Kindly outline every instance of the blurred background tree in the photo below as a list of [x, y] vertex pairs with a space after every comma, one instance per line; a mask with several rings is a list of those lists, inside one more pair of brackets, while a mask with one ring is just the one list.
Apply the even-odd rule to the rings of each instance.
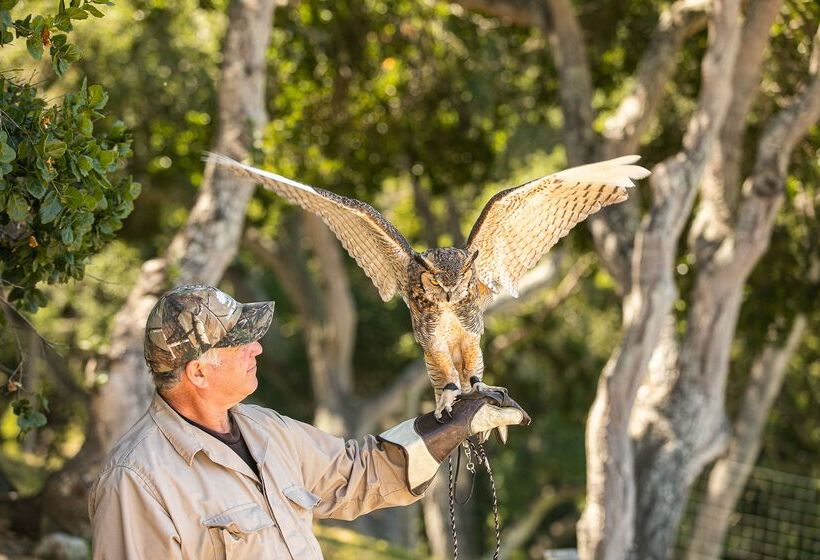
[[[555, 62], [553, 41], [538, 18], [522, 23], [467, 2], [332, 2], [312, 0], [277, 6], [267, 56], [266, 110], [270, 120], [251, 147], [258, 163], [302, 181], [367, 200], [386, 213], [416, 247], [460, 243], [485, 201], [497, 190], [558, 169], [572, 161], [561, 100], [562, 67]], [[19, 441], [8, 399], [0, 400], [0, 469], [22, 496], [37, 497], [47, 479], [77, 453], [87, 434], [88, 400], [108, 378], [98, 362], [108, 352], [115, 317], [126, 301], [143, 263], [160, 256], [185, 224], [205, 180], [200, 153], [214, 144], [218, 119], [217, 89], [228, 1], [119, 0], [98, 25], [84, 20], [69, 36], [84, 55], [59, 79], [46, 61], [37, 65], [39, 91], [49, 99], [80, 89], [84, 78], [109, 92], [105, 113], [121, 118], [134, 139], [126, 172], [142, 185], [142, 194], [116, 239], [89, 261], [84, 278], [58, 287], [37, 284], [49, 305], [24, 316], [59, 350], [74, 391], [47, 366], [30, 381], [50, 402], [49, 424]], [[248, 205], [247, 224], [238, 254], [219, 285], [244, 300], [277, 299], [277, 318], [264, 341], [259, 387], [252, 399], [294, 417], [348, 434], [375, 431], [432, 404], [419, 398], [418, 352], [401, 302], [382, 303], [369, 281], [320, 228], [262, 191]], [[513, 431], [507, 448], [491, 450], [507, 537], [512, 541], [510, 557], [539, 557], [545, 549], [576, 546], [575, 526], [585, 503], [584, 421], [594, 399], [599, 374], [619, 341], [623, 285], [594, 255], [595, 241], [581, 226], [558, 246], [531, 295], [489, 320], [484, 356], [490, 381], [506, 385], [537, 421], [528, 431]], [[763, 434], [759, 465], [818, 477], [820, 431], [812, 411], [820, 391], [818, 319], [818, 193], [820, 133], [815, 125], [795, 150], [786, 184], [786, 198], [773, 229], [771, 247], [746, 283], [726, 392], [731, 416], [740, 408], [751, 366], [763, 342], [784, 338], [798, 312], [805, 313], [809, 324], [785, 372], [784, 387]], [[666, 5], [649, 2], [582, 2], [573, 7], [583, 35], [592, 83], [593, 132], [599, 135], [632, 87], [635, 73]], [[798, 90], [806, 75], [811, 43], [820, 15], [812, 2], [787, 2], [778, 10], [745, 140], [744, 177], [754, 162], [755, 146], [767, 119]], [[639, 151], [649, 167], [680, 149], [686, 123], [696, 107], [707, 35], [704, 17], [679, 48], [660, 108], [641, 134]], [[361, 527], [420, 555], [446, 552], [434, 494], [424, 506]], [[468, 557], [478, 557], [490, 548], [492, 533], [486, 492], [479, 481], [473, 506], [463, 509]], [[693, 291], [695, 256], [682, 242], [677, 258], [675, 320], [685, 330], [688, 295]], [[319, 329], [334, 322], [334, 289], [350, 295], [349, 331]], [[31, 68], [30, 55], [15, 45], [0, 50], [0, 68]], [[9, 329], [3, 328], [0, 364], [12, 371], [19, 358]], [[325, 533], [329, 558], [344, 558], [338, 533]], [[645, 210], [652, 200], [648, 188], [639, 187], [635, 198]], [[87, 519], [62, 519], [81, 534]], [[327, 389], [326, 379], [345, 382]]]

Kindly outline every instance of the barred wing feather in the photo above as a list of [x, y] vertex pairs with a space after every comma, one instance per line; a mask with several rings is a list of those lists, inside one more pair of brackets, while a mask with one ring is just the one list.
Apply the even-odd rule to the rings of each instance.
[[355, 199], [344, 197], [323, 189], [311, 187], [272, 173], [240, 163], [224, 155], [209, 153], [205, 159], [238, 175], [255, 181], [289, 201], [320, 216], [375, 285], [383, 301], [388, 301], [398, 292], [402, 293], [405, 289], [406, 270], [414, 251], [406, 240], [379, 212], [369, 205]]
[[475, 262], [478, 278], [496, 293], [500, 288], [517, 297], [517, 283], [526, 271], [533, 267], [547, 251], [575, 225], [603, 207], [627, 200], [627, 189], [634, 186], [633, 180], [645, 178], [651, 172], [635, 164], [640, 156], [625, 156], [610, 160], [572, 168], [499, 192], [487, 203], [472, 230], [467, 242], [467, 253], [479, 252]]

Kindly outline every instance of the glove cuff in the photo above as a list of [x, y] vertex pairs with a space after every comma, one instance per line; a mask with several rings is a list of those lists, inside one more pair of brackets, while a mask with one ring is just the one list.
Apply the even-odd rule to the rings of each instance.
[[438, 469], [440, 463], [471, 434], [470, 423], [477, 410], [486, 403], [481, 400], [458, 401], [453, 408], [452, 418], [440, 423], [431, 412], [403, 422], [379, 435], [379, 440], [398, 445], [404, 452], [407, 462], [407, 482], [411, 492], [415, 495], [422, 495], [432, 480]]

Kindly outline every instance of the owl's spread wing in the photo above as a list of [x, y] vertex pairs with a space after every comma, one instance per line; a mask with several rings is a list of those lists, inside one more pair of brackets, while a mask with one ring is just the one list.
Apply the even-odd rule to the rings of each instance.
[[475, 263], [478, 278], [496, 293], [500, 287], [517, 297], [517, 284], [522, 275], [536, 264], [547, 251], [576, 224], [605, 206], [624, 201], [627, 197], [627, 188], [634, 186], [633, 179], [642, 179], [651, 173], [646, 169], [634, 164], [640, 156], [625, 156], [619, 158], [572, 168], [497, 193], [486, 205], [470, 233], [466, 248], [468, 253], [478, 252]]
[[407, 267], [413, 255], [413, 250], [407, 241], [383, 215], [369, 205], [357, 200], [341, 196], [326, 190], [305, 185], [272, 173], [240, 163], [226, 156], [209, 153], [206, 159], [239, 175], [256, 181], [285, 199], [320, 216], [375, 285], [384, 301], [391, 299], [395, 293], [404, 291]]

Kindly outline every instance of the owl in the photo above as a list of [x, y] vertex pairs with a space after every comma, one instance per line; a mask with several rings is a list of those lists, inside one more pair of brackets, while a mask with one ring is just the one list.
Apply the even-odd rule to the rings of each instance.
[[603, 207], [624, 201], [634, 180], [645, 178], [650, 171], [634, 164], [640, 156], [627, 156], [564, 170], [499, 192], [489, 200], [473, 227], [464, 247], [435, 248], [418, 253], [383, 215], [368, 204], [243, 164], [218, 154], [208, 154], [207, 159], [239, 176], [254, 180], [289, 201], [320, 216], [375, 285], [382, 299], [386, 302], [399, 293], [409, 309], [415, 338], [421, 347], [436, 399], [435, 415], [440, 421], [444, 413], [451, 413], [453, 402], [464, 392], [502, 390], [482, 383], [484, 368], [480, 339], [484, 329], [483, 314], [494, 295], [503, 291], [517, 297], [517, 281], [562, 237], [576, 224]]

